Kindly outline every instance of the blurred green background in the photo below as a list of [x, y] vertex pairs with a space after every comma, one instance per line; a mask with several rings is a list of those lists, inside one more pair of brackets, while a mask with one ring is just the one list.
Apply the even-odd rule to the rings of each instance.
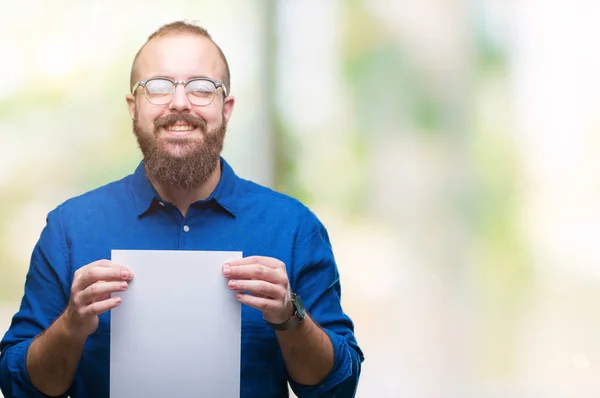
[[140, 159], [125, 104], [131, 60], [148, 35], [162, 24], [179, 19], [198, 20], [210, 31], [229, 59], [236, 107], [230, 124], [224, 154], [238, 174], [299, 198], [316, 212], [329, 230], [342, 277], [344, 308], [355, 321], [357, 337], [367, 356], [357, 397], [597, 397], [600, 393], [600, 289], [600, 205], [600, 117], [600, 53], [596, 47], [600, 6], [588, 1], [421, 0], [231, 1], [56, 1], [26, 0], [3, 3], [0, 19], [0, 329], [4, 332], [17, 308], [31, 252], [50, 210], [66, 199], [131, 173]]

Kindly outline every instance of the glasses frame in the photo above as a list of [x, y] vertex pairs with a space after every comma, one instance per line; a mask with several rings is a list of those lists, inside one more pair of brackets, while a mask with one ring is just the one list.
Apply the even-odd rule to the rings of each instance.
[[[154, 104], [148, 97], [146, 89], [146, 85], [149, 81], [156, 80], [166, 80], [171, 82], [176, 88], [179, 84], [183, 85], [186, 90], [186, 97], [190, 103], [196, 106], [207, 106], [211, 104], [216, 96], [216, 93], [219, 88], [223, 89], [224, 97], [227, 97], [227, 90], [223, 83], [219, 81], [210, 78], [204, 77], [193, 78], [188, 80], [175, 80], [167, 77], [157, 76], [136, 82], [131, 91], [134, 96], [138, 87], [144, 87], [144, 94], [147, 100], [150, 104], [157, 105], [164, 105], [168, 104], [173, 100], [175, 93], [173, 93], [173, 97], [170, 101], [163, 104]], [[202, 105], [197, 105], [192, 102], [189, 97], [189, 93], [187, 91], [187, 85], [194, 81], [206, 81], [210, 82], [215, 85], [215, 91], [211, 100], [209, 103]]]

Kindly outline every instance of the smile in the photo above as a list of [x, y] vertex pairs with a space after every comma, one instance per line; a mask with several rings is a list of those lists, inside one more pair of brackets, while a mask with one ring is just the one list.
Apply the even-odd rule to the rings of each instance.
[[188, 125], [170, 125], [172, 126], [167, 126], [166, 130], [177, 132], [183, 132], [190, 131], [194, 129], [194, 126]]

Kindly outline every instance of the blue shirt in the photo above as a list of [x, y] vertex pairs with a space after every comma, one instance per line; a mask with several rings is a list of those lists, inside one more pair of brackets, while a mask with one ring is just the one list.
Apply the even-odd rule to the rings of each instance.
[[[242, 251], [244, 256], [259, 255], [277, 258], [286, 264], [291, 289], [302, 298], [309, 313], [331, 339], [334, 350], [334, 367], [323, 382], [316, 386], [301, 386], [291, 380], [286, 371], [275, 333], [263, 320], [261, 311], [242, 305], [241, 384], [241, 398], [288, 397], [287, 381], [299, 397], [352, 397], [357, 386], [363, 355], [354, 337], [352, 320], [341, 309], [339, 275], [326, 230], [314, 214], [297, 200], [238, 177], [225, 160], [221, 159], [222, 173], [219, 183], [209, 198], [193, 203], [185, 218], [174, 205], [163, 202], [146, 176], [142, 162], [134, 174], [65, 202], [48, 214], [47, 223], [33, 252], [20, 308], [0, 344], [0, 386], [5, 397], [45, 397], [32, 386], [26, 368], [26, 352], [33, 339], [56, 320], [68, 304], [74, 272], [79, 268], [100, 259], [110, 259], [111, 249]], [[109, 346], [110, 314], [103, 313], [97, 331], [88, 337], [73, 383], [67, 394], [74, 398], [105, 398], [109, 396]]]

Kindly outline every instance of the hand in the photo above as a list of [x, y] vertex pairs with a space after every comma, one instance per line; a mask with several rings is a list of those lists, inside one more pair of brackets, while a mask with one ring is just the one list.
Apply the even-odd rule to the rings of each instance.
[[70, 301], [64, 313], [66, 323], [69, 328], [70, 332], [87, 337], [97, 329], [99, 321], [99, 315], [120, 305], [121, 297], [111, 297], [112, 293], [123, 291], [128, 288], [128, 283], [133, 277], [133, 273], [124, 267], [107, 260], [99, 260], [77, 270], [74, 275]]
[[290, 319], [293, 314], [293, 308], [291, 300], [291, 293], [286, 268], [284, 263], [274, 258], [257, 256], [253, 256], [229, 262], [223, 266], [223, 276], [229, 278], [228, 287], [232, 290], [238, 290], [237, 297], [239, 301], [251, 307], [261, 310], [265, 320], [271, 323], [282, 323]]

